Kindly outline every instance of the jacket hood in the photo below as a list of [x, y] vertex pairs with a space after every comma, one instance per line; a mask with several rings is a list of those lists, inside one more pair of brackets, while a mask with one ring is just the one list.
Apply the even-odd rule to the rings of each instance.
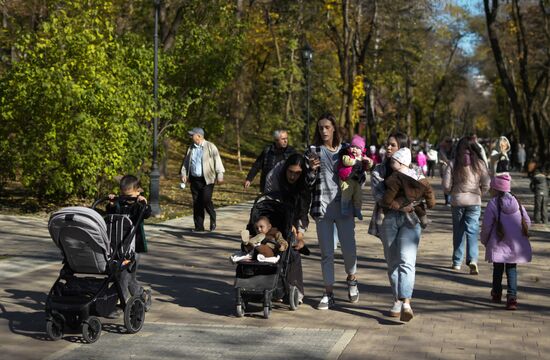
[[519, 211], [519, 205], [516, 199], [509, 193], [505, 193], [502, 197], [501, 208], [502, 213], [509, 214], [513, 214]]

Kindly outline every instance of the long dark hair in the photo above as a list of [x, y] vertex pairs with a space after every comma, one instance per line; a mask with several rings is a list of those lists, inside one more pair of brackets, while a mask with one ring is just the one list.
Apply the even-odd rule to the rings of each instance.
[[[501, 211], [503, 199], [502, 199], [506, 193], [499, 191], [496, 199], [497, 203], [497, 223], [496, 232], [498, 237], [498, 241], [501, 241], [504, 237], [505, 233], [504, 232], [504, 228], [500, 220]], [[524, 217], [523, 208], [520, 201], [514, 194], [510, 192], [510, 195], [512, 195], [518, 203], [521, 216], [521, 220], [522, 234], [525, 236], [529, 236], [528, 230], [528, 226]]]
[[465, 168], [469, 165], [474, 173], [479, 173], [482, 166], [485, 166], [482, 159], [480, 147], [478, 145], [474, 137], [466, 136], [461, 138], [457, 145], [454, 160], [453, 177], [461, 183], [465, 181], [467, 176]]
[[[305, 181], [306, 165], [304, 155], [297, 153], [290, 155], [288, 159], [284, 162], [283, 166], [279, 175], [280, 176], [279, 180], [280, 188], [283, 197], [293, 196], [300, 192], [305, 190]], [[294, 165], [299, 165], [302, 170], [302, 172], [300, 176], [294, 184], [289, 183], [286, 175], [288, 167], [292, 166]]]
[[[403, 148], [405, 147], [410, 148], [410, 140], [408, 135], [402, 132], [398, 131], [394, 131], [387, 137], [387, 141], [388, 140], [393, 137], [396, 141], [398, 145], [399, 149]], [[393, 170], [391, 166], [390, 165], [391, 157], [386, 157], [384, 164], [385, 168], [385, 174], [384, 179], [389, 177], [393, 172]]]
[[338, 147], [341, 142], [341, 136], [339, 132], [338, 128], [336, 124], [336, 120], [333, 114], [328, 112], [320, 116], [317, 121], [314, 134], [313, 145], [318, 146], [324, 145], [319, 129], [318, 123], [322, 120], [329, 120], [334, 128], [333, 140], [332, 145], [334, 147]]

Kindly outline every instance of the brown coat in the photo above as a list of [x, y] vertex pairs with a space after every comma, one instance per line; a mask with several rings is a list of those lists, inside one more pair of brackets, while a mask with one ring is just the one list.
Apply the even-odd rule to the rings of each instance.
[[431, 209], [436, 203], [434, 193], [427, 179], [416, 180], [408, 175], [395, 171], [384, 181], [386, 188], [381, 204], [382, 206], [396, 210], [412, 202], [424, 200], [426, 201], [426, 206]]

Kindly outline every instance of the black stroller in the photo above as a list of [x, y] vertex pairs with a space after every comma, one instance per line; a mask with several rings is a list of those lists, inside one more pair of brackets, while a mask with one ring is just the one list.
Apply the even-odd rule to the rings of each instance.
[[95, 210], [97, 205], [108, 199], [104, 198], [95, 202], [91, 209], [84, 207], [69, 207], [60, 210], [51, 215], [48, 226], [51, 237], [63, 254], [63, 266], [57, 279], [51, 289], [46, 300], [46, 330], [49, 337], [54, 340], [60, 340], [68, 327], [74, 330], [81, 329], [84, 340], [91, 344], [101, 336], [102, 324], [98, 317], [107, 317], [114, 312], [119, 301], [124, 312], [124, 324], [128, 333], [137, 333], [142, 327], [146, 311], [150, 305], [150, 300], [145, 293], [132, 295], [126, 302], [121, 283], [123, 272], [131, 271], [134, 264], [135, 231], [143, 217], [144, 210], [134, 225], [127, 215], [111, 214], [104, 218]]
[[281, 254], [280, 260], [276, 264], [249, 260], [237, 261], [235, 285], [236, 293], [236, 315], [240, 317], [244, 316], [249, 302], [263, 303], [263, 316], [267, 319], [271, 313], [272, 305], [272, 299], [284, 299], [288, 303], [290, 310], [296, 310], [300, 303], [300, 293], [297, 287], [289, 283], [287, 277], [292, 248], [295, 238], [292, 229], [293, 210], [278, 200], [272, 199], [266, 195], [257, 199], [252, 208], [247, 228], [252, 236], [256, 235], [255, 223], [262, 216], [268, 217], [274, 227], [278, 229], [289, 244], [289, 248]]

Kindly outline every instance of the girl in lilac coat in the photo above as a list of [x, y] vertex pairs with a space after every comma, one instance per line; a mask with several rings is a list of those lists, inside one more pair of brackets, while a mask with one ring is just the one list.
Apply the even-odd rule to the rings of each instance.
[[532, 252], [528, 236], [528, 229], [530, 225], [530, 219], [525, 209], [511, 192], [511, 176], [507, 173], [500, 173], [491, 180], [491, 193], [493, 197], [488, 203], [483, 220], [481, 234], [481, 242], [486, 248], [486, 260], [493, 263], [493, 281], [491, 295], [493, 302], [500, 303], [502, 296], [502, 280], [504, 269], [507, 276], [507, 299], [506, 310], [517, 310], [517, 275], [516, 264], [531, 262]]

